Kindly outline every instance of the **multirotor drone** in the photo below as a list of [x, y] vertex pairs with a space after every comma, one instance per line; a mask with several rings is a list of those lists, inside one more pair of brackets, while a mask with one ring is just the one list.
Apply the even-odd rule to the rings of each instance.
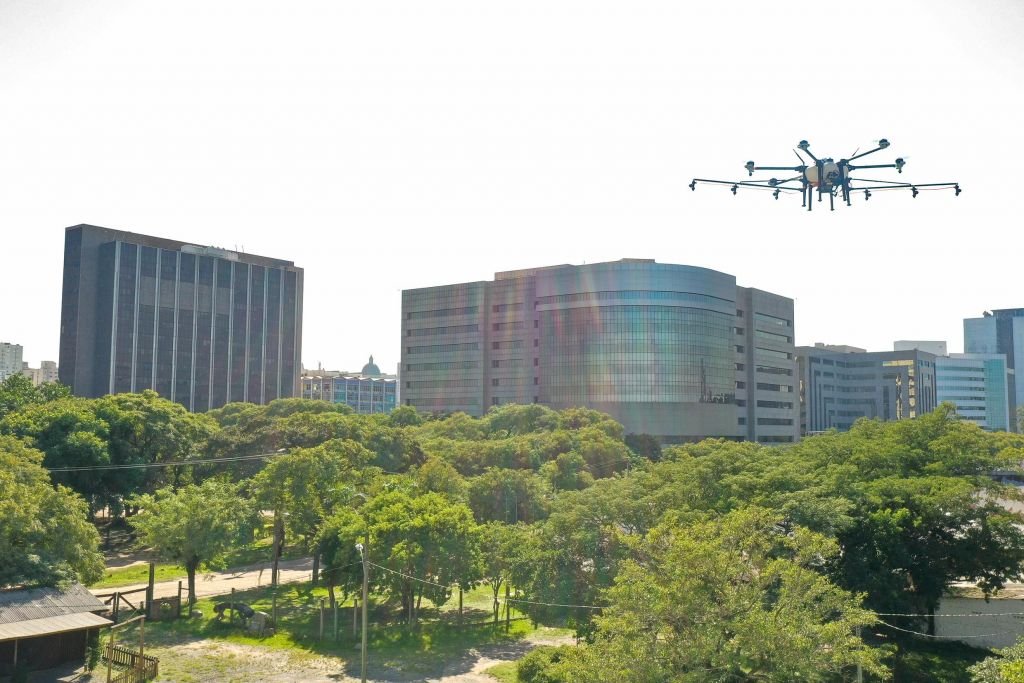
[[877, 164], [855, 165], [851, 162], [889, 147], [889, 141], [881, 138], [874, 149], [835, 161], [831, 158], [818, 158], [809, 150], [810, 144], [805, 140], [799, 141], [798, 148], [813, 161], [808, 163], [797, 150], [793, 150], [801, 163], [795, 166], [757, 166], [754, 161], [746, 162], [745, 167], [749, 176], [753, 176], [755, 171], [787, 171], [798, 173], [794, 177], [783, 179], [774, 178], [752, 181], [729, 181], [694, 178], [689, 187], [693, 191], [699, 183], [731, 186], [731, 191], [735, 195], [739, 189], [752, 189], [771, 190], [774, 198], [778, 199], [781, 193], [800, 193], [805, 207], [810, 211], [813, 205], [813, 192], [817, 190], [819, 203], [827, 194], [830, 204], [830, 211], [835, 209], [834, 199], [838, 196], [850, 206], [852, 192], [863, 192], [865, 201], [871, 198], [873, 191], [881, 191], [909, 189], [915, 199], [921, 190], [953, 190], [957, 197], [962, 190], [957, 182], [927, 183], [909, 183], [884, 180], [851, 177], [852, 172], [867, 169], [885, 169], [894, 168], [901, 174], [905, 163], [905, 158], [896, 158], [892, 164]]

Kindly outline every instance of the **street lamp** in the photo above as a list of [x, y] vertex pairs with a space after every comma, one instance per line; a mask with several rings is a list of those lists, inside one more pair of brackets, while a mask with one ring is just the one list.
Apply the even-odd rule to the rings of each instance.
[[361, 657], [361, 673], [362, 683], [366, 683], [367, 679], [367, 646], [368, 596], [368, 548], [361, 543], [357, 543], [355, 547], [361, 556], [363, 569], [362, 598], [362, 634]]

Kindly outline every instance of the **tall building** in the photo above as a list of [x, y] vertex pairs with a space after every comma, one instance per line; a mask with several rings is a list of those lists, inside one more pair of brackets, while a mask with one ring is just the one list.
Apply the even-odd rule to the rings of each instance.
[[1005, 357], [1001, 354], [952, 354], [948, 357], [936, 359], [937, 402], [952, 402], [956, 407], [957, 415], [963, 419], [968, 420], [987, 430], [1013, 430], [1012, 414], [1009, 409], [1008, 377]]
[[798, 438], [793, 331], [793, 300], [736, 284], [735, 276], [698, 267], [657, 263], [652, 260], [626, 259], [620, 261], [579, 266], [565, 265], [497, 273], [494, 280], [403, 290], [401, 379], [403, 403], [428, 412], [464, 411], [479, 416], [493, 406], [508, 403], [539, 403], [556, 409], [583, 406], [609, 413], [623, 424], [628, 433], [649, 433], [667, 443], [716, 437], [790, 443]]
[[27, 362], [23, 362], [22, 374], [30, 378], [34, 386], [38, 386], [41, 384], [55, 382], [59, 380], [59, 375], [57, 363], [53, 361], [47, 361], [45, 360], [40, 362], [40, 368], [31, 368]]
[[918, 350], [884, 352], [846, 351], [846, 347], [818, 345], [812, 347], [797, 347], [799, 374], [800, 418], [802, 435], [831, 429], [846, 430], [860, 417], [895, 420], [912, 418], [933, 411], [936, 406], [936, 357], [932, 354]]
[[301, 347], [303, 271], [291, 262], [94, 226], [80, 225], [66, 229], [59, 368], [60, 379], [77, 395], [91, 397], [150, 389], [197, 412], [237, 401], [260, 403], [297, 395]]
[[964, 351], [970, 354], [1003, 354], [1006, 358], [1008, 377], [1009, 411], [1011, 416], [1016, 416], [1018, 407], [1024, 406], [1024, 382], [1016, 382], [1015, 371], [1018, 363], [1024, 364], [1024, 308], [987, 311], [979, 318], [964, 318]]
[[898, 340], [894, 342], [893, 349], [896, 351], [903, 351], [916, 349], [930, 353], [936, 356], [948, 356], [947, 343], [943, 340]]
[[7, 342], [0, 342], [0, 381], [3, 381], [12, 375], [20, 374], [23, 363], [23, 346]]
[[370, 355], [369, 361], [359, 373], [340, 371], [304, 370], [301, 377], [302, 394], [303, 398], [348, 404], [355, 412], [364, 414], [381, 413], [388, 413], [397, 407], [398, 391], [398, 376], [383, 374]]

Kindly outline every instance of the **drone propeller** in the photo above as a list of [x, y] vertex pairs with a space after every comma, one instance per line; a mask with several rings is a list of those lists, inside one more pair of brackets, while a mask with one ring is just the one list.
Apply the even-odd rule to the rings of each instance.
[[846, 158], [851, 158], [856, 156], [859, 151], [860, 147], [856, 148], [854, 152]]
[[798, 153], [795, 148], [793, 151], [800, 161], [802, 165], [806, 166], [808, 164], [807, 163], [799, 153]]

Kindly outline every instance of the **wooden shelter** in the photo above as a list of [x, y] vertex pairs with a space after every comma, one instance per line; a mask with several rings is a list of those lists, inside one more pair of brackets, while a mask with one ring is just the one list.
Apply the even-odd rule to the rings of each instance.
[[47, 588], [0, 590], [0, 675], [10, 674], [20, 662], [32, 670], [50, 668], [67, 662], [84, 659], [89, 635], [113, 623], [98, 614], [109, 609], [84, 587], [76, 583], [65, 589]]

